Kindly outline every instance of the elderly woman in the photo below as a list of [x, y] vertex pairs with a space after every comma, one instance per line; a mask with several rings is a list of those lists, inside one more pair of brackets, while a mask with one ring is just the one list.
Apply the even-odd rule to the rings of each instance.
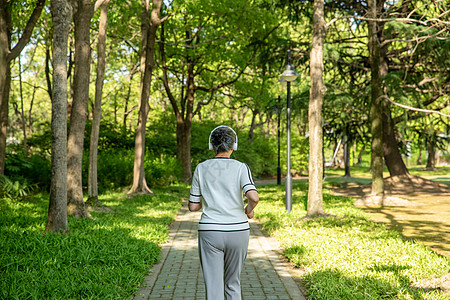
[[[189, 205], [189, 211], [195, 211], [202, 210], [202, 214], [198, 229], [198, 236], [199, 254], [205, 282], [207, 299], [213, 300], [228, 299], [241, 299], [240, 274], [247, 253], [249, 238], [249, 226], [247, 218], [251, 219], [254, 215], [254, 209], [258, 203], [259, 197], [251, 175], [250, 170], [246, 164], [230, 158], [233, 150], [237, 150], [237, 136], [232, 128], [222, 125], [212, 131], [209, 138], [209, 149], [215, 151], [215, 158], [204, 161], [197, 166], [194, 173], [190, 194]], [[243, 194], [248, 198], [248, 204], [244, 206]]]

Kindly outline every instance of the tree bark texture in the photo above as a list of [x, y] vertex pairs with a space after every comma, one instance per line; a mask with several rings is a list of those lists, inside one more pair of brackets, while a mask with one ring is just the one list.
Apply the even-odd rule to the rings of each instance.
[[[398, 143], [395, 133], [395, 122], [392, 118], [391, 113], [391, 104], [385, 101], [381, 104], [382, 112], [382, 133], [384, 161], [389, 171], [390, 176], [409, 175], [409, 171], [404, 163], [403, 159], [399, 150]], [[380, 56], [379, 60], [380, 72], [380, 85], [381, 83], [381, 79], [387, 75], [389, 71], [388, 60], [386, 56], [386, 46], [381, 48], [380, 49]], [[384, 41], [383, 33], [384, 31], [384, 24], [379, 24], [378, 33], [378, 40], [382, 42]]]
[[72, 9], [67, 0], [51, 0], [51, 10], [53, 22], [53, 83], [52, 106], [52, 120], [51, 124], [52, 132], [51, 157], [51, 168], [52, 172], [50, 197], [47, 223], [45, 230], [47, 232], [65, 232], [68, 230], [67, 209], [67, 52], [68, 36], [70, 28], [72, 15]]
[[83, 198], [82, 181], [82, 166], [85, 126], [88, 114], [90, 70], [91, 55], [90, 40], [90, 25], [94, 10], [90, 0], [78, 0], [73, 2], [75, 42], [75, 64], [73, 82], [73, 100], [70, 115], [70, 120], [68, 142], [68, 151], [67, 155], [68, 165], [68, 214], [77, 217], [91, 217], [85, 206]]
[[141, 21], [142, 41], [141, 70], [141, 88], [140, 103], [138, 121], [136, 132], [134, 165], [133, 178], [133, 185], [128, 193], [153, 193], [147, 185], [145, 177], [145, 142], [146, 126], [148, 115], [150, 109], [149, 102], [152, 74], [155, 65], [154, 58], [155, 53], [156, 33], [158, 27], [162, 21], [159, 17], [162, 3], [162, 0], [153, 0], [150, 12], [149, 0], [142, 0], [143, 10]]
[[5, 0], [0, 0], [0, 175], [3, 175], [5, 170], [6, 144], [8, 121], [9, 99], [11, 76], [10, 63], [19, 56], [23, 49], [29, 41], [36, 23], [39, 18], [45, 3], [45, 0], [38, 0], [33, 11], [21, 36], [14, 48], [11, 48], [11, 36], [12, 32], [11, 15], [11, 1]]
[[343, 138], [344, 142], [343, 144], [344, 154], [344, 168], [345, 172], [344, 177], [351, 177], [350, 159], [350, 155], [351, 143], [349, 139], [349, 125], [346, 126], [345, 134]]
[[191, 133], [193, 114], [195, 91], [195, 84], [194, 65], [192, 61], [188, 59], [187, 66], [187, 84], [185, 101], [181, 111], [177, 109], [175, 110], [177, 121], [177, 155], [181, 163], [183, 182], [191, 182], [192, 178], [191, 151]]
[[[382, 116], [381, 101], [379, 98], [382, 93], [381, 87], [380, 66], [380, 51], [379, 42], [377, 36], [378, 29], [377, 22], [373, 21], [368, 21], [369, 35], [369, 57], [371, 68], [371, 109], [370, 107], [371, 119], [372, 149], [371, 156], [372, 189], [370, 194], [374, 195], [384, 195], [383, 164]], [[377, 0], [368, 0], [368, 7], [369, 17], [373, 19], [377, 18]]]
[[4, 175], [5, 168], [6, 146], [8, 119], [9, 94], [10, 86], [10, 65], [8, 57], [10, 52], [11, 34], [11, 9], [6, 0], [0, 0], [0, 175]]
[[309, 139], [310, 146], [309, 155], [309, 183], [307, 209], [307, 216], [310, 217], [324, 214], [323, 205], [323, 196], [322, 192], [323, 176], [323, 162], [322, 149], [323, 145], [322, 134], [322, 110], [323, 100], [326, 88], [323, 82], [323, 49], [326, 32], [324, 17], [324, 3], [320, 0], [314, 0], [313, 27], [313, 32], [310, 59], [310, 72], [311, 82], [309, 106], [308, 117], [309, 115], [309, 130], [310, 134]]
[[426, 169], [431, 170], [435, 169], [436, 165], [436, 151], [435, 144], [433, 141], [433, 137], [429, 137], [431, 138], [427, 139], [427, 160]]
[[101, 115], [101, 110], [103, 86], [104, 77], [106, 65], [106, 43], [107, 17], [109, 0], [107, 0], [101, 5], [98, 39], [97, 55], [98, 59], [97, 66], [97, 73], [95, 95], [95, 100], [93, 112], [93, 116], [90, 142], [89, 163], [88, 186], [88, 201], [98, 204], [98, 185], [97, 168], [98, 146]]
[[395, 134], [395, 126], [394, 122], [391, 117], [391, 113], [390, 108], [388, 103], [383, 106], [382, 118], [383, 138], [383, 148], [384, 158], [385, 162], [390, 174], [390, 176], [409, 175], [409, 172], [404, 162], [398, 147], [398, 143]]
[[180, 108], [171, 91], [168, 80], [167, 69], [164, 46], [164, 29], [161, 32], [161, 39], [163, 43], [160, 44], [163, 69], [163, 83], [176, 117], [177, 123], [177, 156], [181, 163], [183, 181], [188, 182], [192, 181], [191, 148], [191, 125], [192, 125], [195, 91], [195, 85], [194, 62], [189, 56], [186, 60], [186, 95], [184, 95], [182, 91], [180, 102]]

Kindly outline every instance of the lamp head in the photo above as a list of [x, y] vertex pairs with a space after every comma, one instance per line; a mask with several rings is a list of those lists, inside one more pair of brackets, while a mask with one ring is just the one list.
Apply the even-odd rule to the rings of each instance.
[[287, 81], [282, 77], [281, 77], [278, 82], [281, 84], [283, 89], [285, 89], [287, 86]]
[[280, 75], [281, 79], [283, 79], [287, 82], [291, 82], [295, 80], [296, 78], [300, 76], [300, 75], [296, 73], [292, 64], [289, 62], [286, 67], [286, 70]]

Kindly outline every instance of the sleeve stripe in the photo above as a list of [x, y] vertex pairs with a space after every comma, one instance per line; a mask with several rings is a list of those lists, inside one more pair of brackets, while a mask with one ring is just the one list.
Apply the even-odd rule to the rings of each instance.
[[251, 185], [255, 186], [254, 185], [253, 183], [249, 183], [247, 184], [246, 184], [242, 187], [243, 189], [247, 186]]
[[244, 163], [245, 166], [247, 167], [248, 175], [250, 183], [254, 185], [254, 182], [253, 182], [250, 170], [247, 164]]
[[250, 189], [246, 191], [245, 194], [248, 192], [254, 190], [252, 191], [257, 191], [257, 189]]
[[197, 197], [201, 197], [203, 195], [195, 195], [191, 193], [190, 196]]

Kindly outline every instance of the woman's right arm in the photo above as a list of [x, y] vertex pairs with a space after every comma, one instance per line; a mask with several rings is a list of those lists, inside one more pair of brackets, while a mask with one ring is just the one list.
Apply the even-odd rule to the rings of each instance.
[[259, 196], [257, 191], [255, 190], [251, 190], [246, 193], [246, 196], [248, 200], [248, 204], [245, 208], [245, 212], [248, 218], [251, 219], [254, 217], [254, 209], [257, 205], [259, 201]]

